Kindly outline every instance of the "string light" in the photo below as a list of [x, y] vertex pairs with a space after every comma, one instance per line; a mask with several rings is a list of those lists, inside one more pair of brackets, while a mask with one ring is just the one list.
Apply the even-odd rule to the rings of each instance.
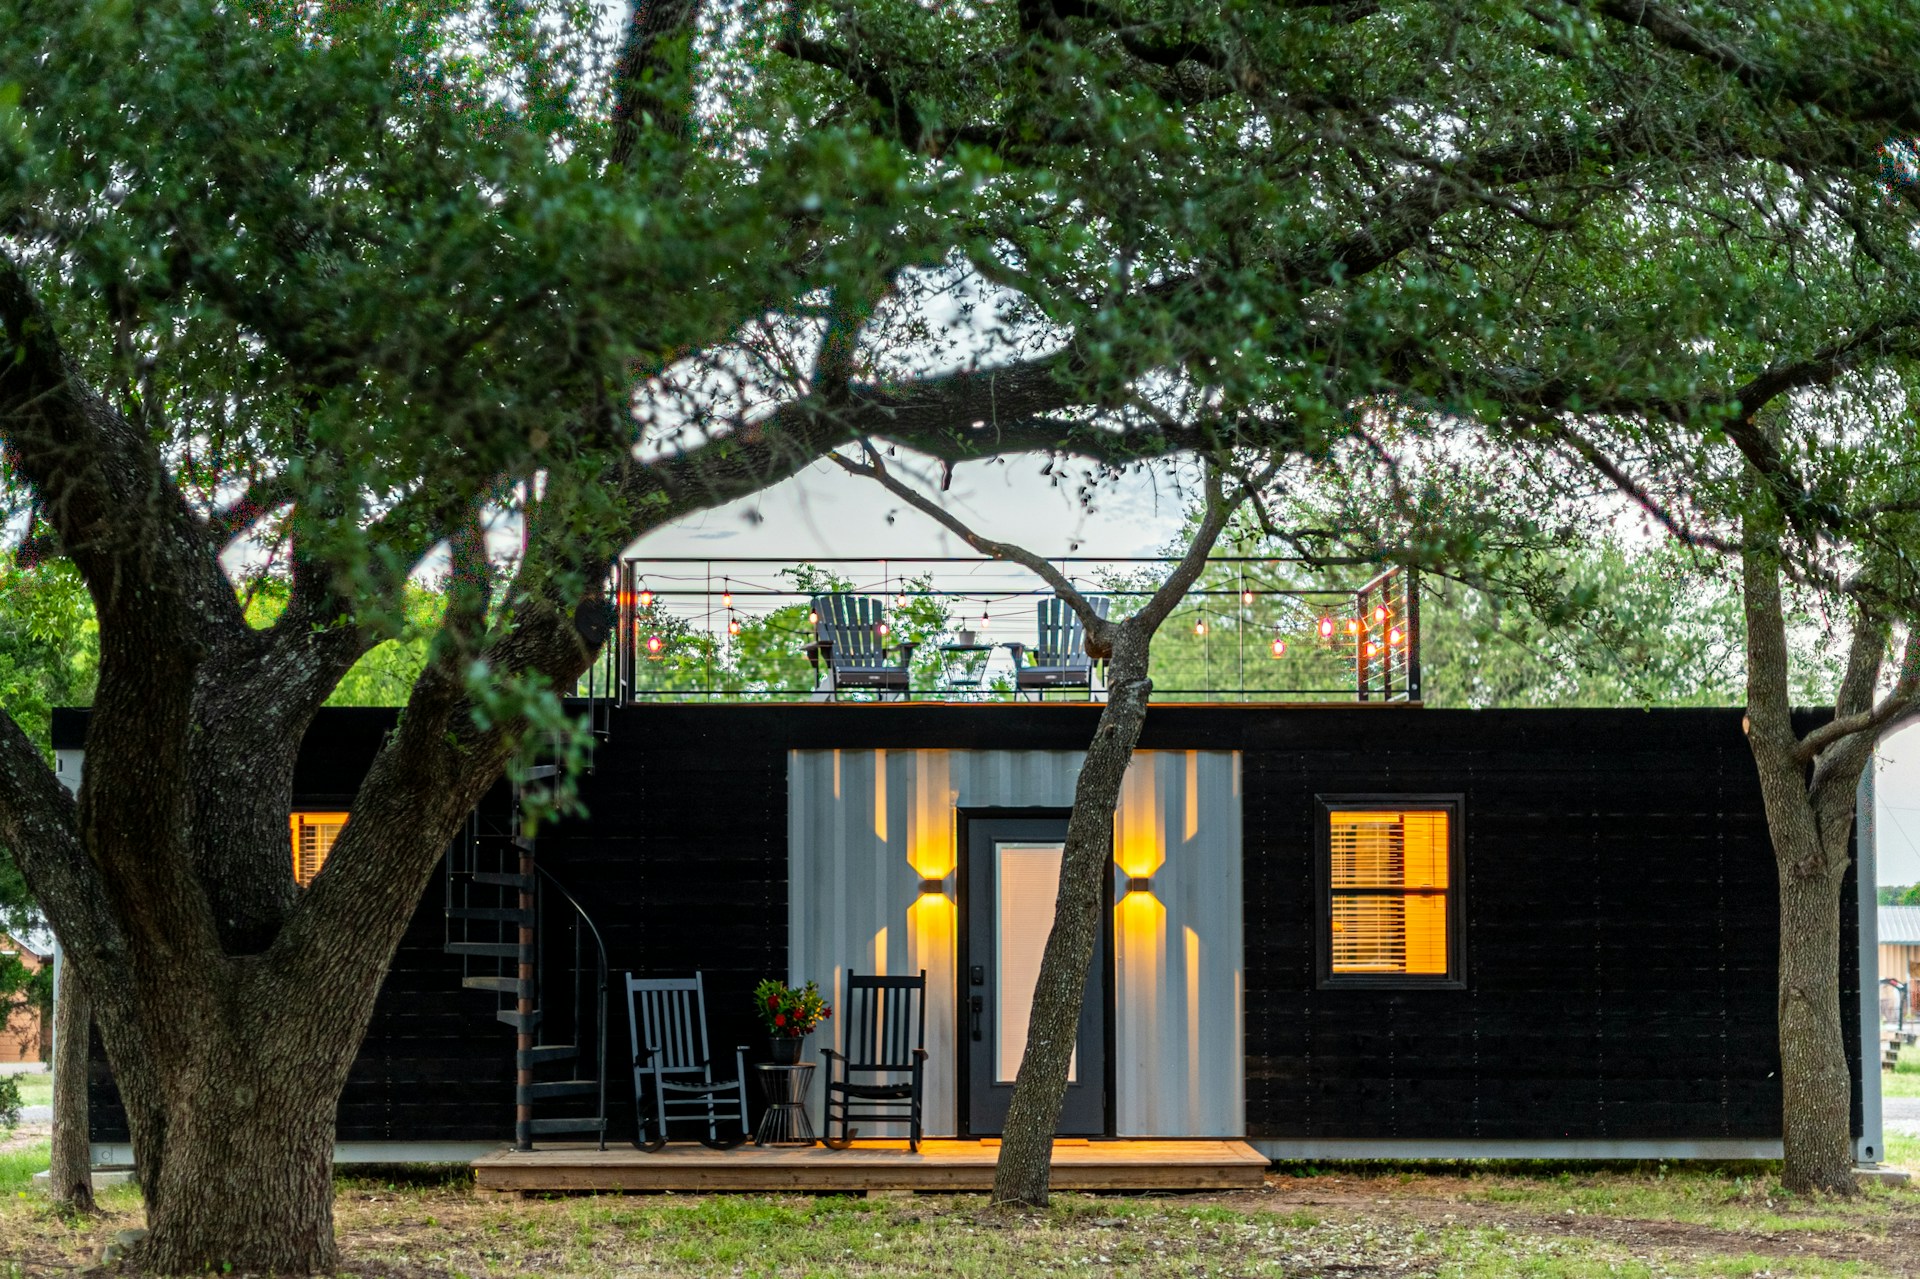
[[1364, 647], [1364, 655], [1369, 658], [1374, 657], [1377, 646], [1373, 641], [1369, 640]]
[[733, 597], [730, 590], [730, 583], [727, 579], [723, 578], [723, 587], [722, 604], [723, 608], [730, 609], [733, 607]]
[[1360, 622], [1356, 619], [1348, 619], [1346, 625], [1348, 635], [1358, 635], [1360, 628]]
[[1397, 626], [1390, 629], [1388, 636], [1388, 642], [1390, 646], [1398, 646], [1402, 644], [1404, 637], [1402, 630]]
[[905, 608], [907, 601], [904, 593], [900, 593], [895, 595], [895, 601], [896, 607]]
[[1194, 628], [1194, 633], [1198, 636], [1204, 636], [1206, 632], [1206, 623], [1203, 617], [1195, 621]]
[[639, 603], [642, 608], [651, 608], [654, 601], [654, 593], [649, 589], [643, 588], [639, 595]]
[[730, 610], [728, 620], [728, 634], [735, 636], [740, 635], [740, 623]]
[[1285, 657], [1287, 650], [1286, 640], [1276, 635], [1271, 642], [1271, 648], [1272, 656], [1277, 659]]
[[650, 656], [659, 656], [664, 646], [664, 642], [660, 634], [649, 635], [646, 644], [647, 650]]
[[1383, 605], [1379, 605], [1375, 607], [1374, 616], [1375, 622], [1385, 622], [1389, 615], [1387, 608]]
[[817, 624], [819, 621], [819, 614], [817, 609], [809, 608], [808, 619], [810, 624]]
[[1335, 632], [1335, 624], [1331, 616], [1322, 616], [1319, 620], [1317, 628], [1319, 637], [1323, 640], [1331, 640]]
[[1255, 593], [1250, 589], [1243, 589], [1241, 597], [1243, 605], [1251, 605], [1254, 603]]
[[876, 634], [883, 637], [889, 633], [890, 628], [886, 622], [883, 620], [876, 623], [875, 628]]

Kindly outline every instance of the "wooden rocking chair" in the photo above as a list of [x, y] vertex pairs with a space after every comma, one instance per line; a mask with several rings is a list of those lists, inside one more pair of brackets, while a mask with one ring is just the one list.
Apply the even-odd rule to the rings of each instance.
[[[706, 1129], [699, 1142], [720, 1151], [738, 1146], [748, 1139], [744, 1046], [736, 1048], [736, 1077], [716, 1081], [711, 1067], [702, 976], [679, 979], [639, 979], [628, 973], [626, 977], [637, 1123], [636, 1148], [655, 1153], [667, 1143], [669, 1122], [704, 1122]], [[722, 1123], [739, 1126], [739, 1136], [721, 1137]], [[651, 1083], [651, 1125], [646, 1093]]]
[[834, 1150], [847, 1150], [858, 1133], [850, 1124], [856, 1119], [908, 1126], [910, 1150], [917, 1151], [923, 1128], [922, 1102], [925, 1059], [925, 970], [916, 977], [848, 976], [843, 1013], [846, 1053], [822, 1049], [827, 1060], [825, 1145]]

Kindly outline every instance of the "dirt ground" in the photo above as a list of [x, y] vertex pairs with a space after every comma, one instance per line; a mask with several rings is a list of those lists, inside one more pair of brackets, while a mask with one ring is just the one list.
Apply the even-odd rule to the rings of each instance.
[[[477, 1193], [459, 1171], [392, 1170], [340, 1180], [335, 1207], [344, 1274], [402, 1279], [475, 1279], [479, 1276], [805, 1276], [945, 1275], [1003, 1279], [1118, 1274], [1189, 1279], [1236, 1276], [1483, 1279], [1597, 1279], [1601, 1276], [1920, 1276], [1920, 1189], [1876, 1187], [1853, 1200], [1802, 1200], [1783, 1195], [1772, 1165], [1704, 1169], [1482, 1166], [1381, 1168], [1347, 1165], [1271, 1173], [1260, 1190], [1194, 1195], [1126, 1196], [1060, 1195], [1049, 1212], [1011, 1216], [988, 1212], [981, 1196], [888, 1194], [871, 1196], [581, 1196], [526, 1199]], [[142, 1224], [137, 1194], [125, 1187], [105, 1193], [103, 1217], [74, 1222], [52, 1211], [36, 1192], [12, 1192], [0, 1203], [0, 1279], [73, 1275], [91, 1266], [114, 1232]], [[45, 1136], [23, 1132], [8, 1143], [19, 1151]]]

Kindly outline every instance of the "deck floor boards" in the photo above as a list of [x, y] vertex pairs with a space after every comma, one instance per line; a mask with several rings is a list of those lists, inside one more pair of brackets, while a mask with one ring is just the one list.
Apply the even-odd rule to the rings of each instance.
[[[902, 1141], [862, 1141], [844, 1152], [817, 1147], [746, 1147], [718, 1152], [693, 1143], [675, 1143], [654, 1155], [623, 1145], [602, 1151], [590, 1144], [554, 1144], [528, 1152], [504, 1150], [474, 1161], [477, 1186], [492, 1191], [830, 1191], [893, 1190], [976, 1191], [990, 1189], [999, 1145], [975, 1140], [925, 1140], [916, 1154]], [[1243, 1141], [1195, 1140], [1103, 1140], [1057, 1143], [1053, 1155], [1052, 1187], [1062, 1190], [1203, 1190], [1259, 1187], [1269, 1161]]]

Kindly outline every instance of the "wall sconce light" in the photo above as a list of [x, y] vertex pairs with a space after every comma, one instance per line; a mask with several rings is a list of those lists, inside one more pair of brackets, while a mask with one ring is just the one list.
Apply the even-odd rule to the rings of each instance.
[[919, 896], [942, 896], [945, 892], [945, 882], [943, 877], [925, 877], [920, 880]]
[[1137, 893], [1151, 893], [1151, 876], [1139, 875], [1129, 875], [1126, 880], [1126, 889], [1128, 894]]

